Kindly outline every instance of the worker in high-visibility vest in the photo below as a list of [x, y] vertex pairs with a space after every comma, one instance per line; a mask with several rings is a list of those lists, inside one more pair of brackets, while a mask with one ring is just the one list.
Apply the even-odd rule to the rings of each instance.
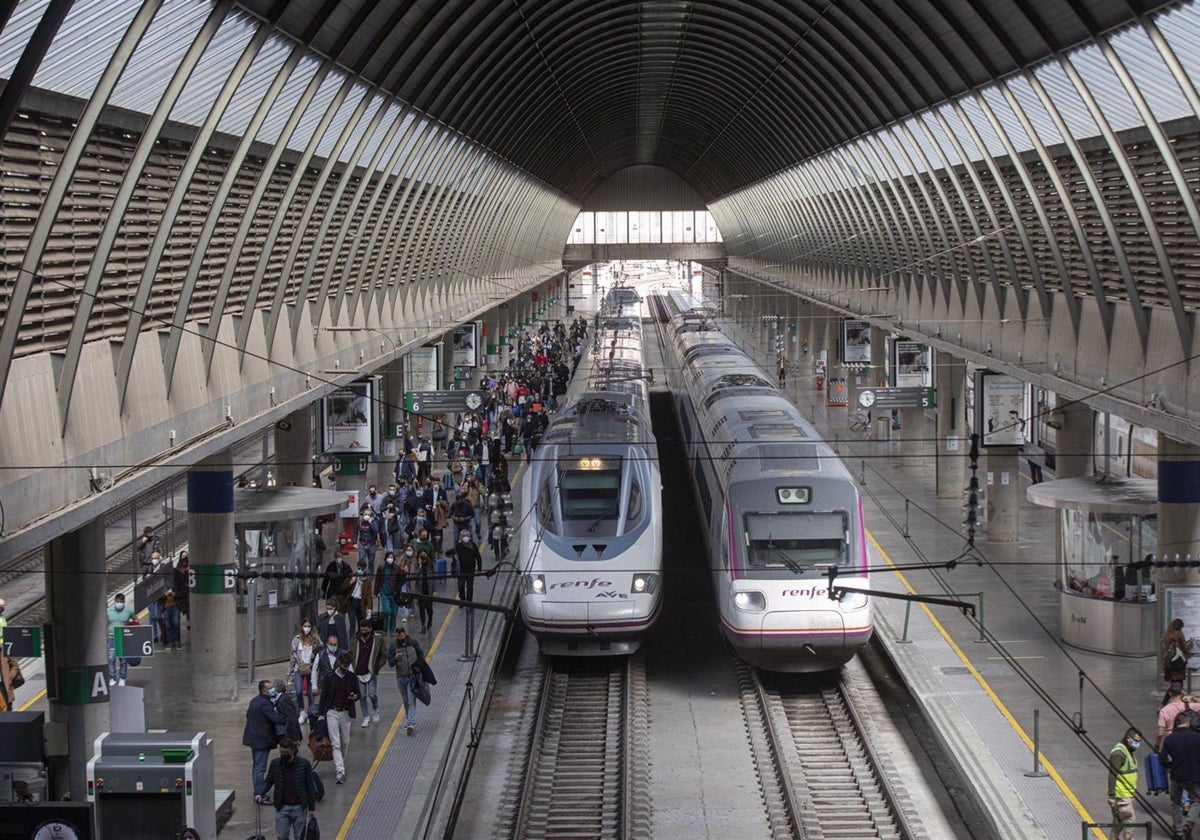
[[[1141, 744], [1142, 740], [1141, 733], [1135, 728], [1129, 728], [1122, 739], [1110, 751], [1107, 796], [1113, 822], [1131, 826], [1135, 818], [1133, 799], [1137, 792], [1138, 772], [1137, 763], [1133, 755]], [[1111, 840], [1134, 840], [1134, 833], [1132, 827], [1112, 828], [1110, 835]]]

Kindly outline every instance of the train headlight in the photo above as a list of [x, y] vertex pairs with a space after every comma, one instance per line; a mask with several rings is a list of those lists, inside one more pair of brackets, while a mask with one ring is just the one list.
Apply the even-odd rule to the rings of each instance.
[[525, 586], [527, 594], [545, 594], [546, 590], [545, 579], [543, 575], [537, 574], [530, 574], [525, 576]]
[[735, 607], [740, 610], [750, 612], [760, 612], [766, 609], [766, 600], [765, 596], [762, 592], [754, 591], [739, 591], [734, 594], [733, 598]]
[[856, 610], [866, 607], [868, 603], [868, 596], [860, 592], [846, 592], [840, 600], [840, 605], [843, 610]]
[[631, 593], [636, 594], [653, 594], [657, 588], [658, 580], [658, 575], [652, 574], [635, 574], [632, 580]]

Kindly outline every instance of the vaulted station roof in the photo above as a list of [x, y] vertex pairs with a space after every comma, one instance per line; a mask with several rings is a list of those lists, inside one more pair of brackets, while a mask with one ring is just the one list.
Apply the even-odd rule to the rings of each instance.
[[708, 199], [718, 197], [880, 126], [1021, 69], [1166, 4], [1152, 0], [1038, 0], [847, 0], [810, 2], [767, 0], [576, 0], [533, 2], [508, 0], [238, 0], [240, 5], [359, 75], [452, 126], [578, 200], [611, 174], [630, 165], [655, 164], [680, 174]]

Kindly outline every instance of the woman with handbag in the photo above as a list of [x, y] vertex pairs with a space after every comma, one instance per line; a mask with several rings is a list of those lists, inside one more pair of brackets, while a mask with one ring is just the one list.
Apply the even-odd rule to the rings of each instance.
[[289, 677], [294, 683], [295, 704], [299, 712], [298, 720], [301, 725], [307, 720], [309, 710], [313, 704], [313, 671], [316, 655], [320, 645], [320, 639], [315, 630], [312, 619], [305, 617], [301, 622], [301, 630], [293, 639], [291, 645], [290, 669]]
[[1169, 625], [1162, 637], [1162, 659], [1164, 675], [1164, 679], [1168, 684], [1172, 682], [1182, 682], [1186, 677], [1186, 666], [1192, 652], [1193, 644], [1183, 633], [1184, 623], [1182, 619], [1176, 618]]

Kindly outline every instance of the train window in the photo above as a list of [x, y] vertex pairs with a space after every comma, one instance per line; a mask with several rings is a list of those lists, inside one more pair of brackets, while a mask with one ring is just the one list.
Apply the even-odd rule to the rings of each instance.
[[538, 495], [537, 508], [537, 514], [540, 528], [553, 531], [553, 512], [551, 490], [549, 483], [543, 485]]
[[572, 469], [560, 471], [560, 502], [563, 522], [564, 536], [615, 536], [620, 513], [621, 466], [618, 459], [605, 459], [605, 469]]
[[749, 565], [750, 569], [788, 571], [795, 574], [818, 574], [829, 566], [846, 566], [849, 562], [848, 517], [844, 512], [816, 513], [789, 512], [778, 514], [747, 514], [745, 518]]
[[627, 513], [626, 518], [628, 524], [635, 524], [640, 521], [643, 513], [643, 497], [639, 486], [636, 482], [632, 482], [630, 488], [630, 493]]

